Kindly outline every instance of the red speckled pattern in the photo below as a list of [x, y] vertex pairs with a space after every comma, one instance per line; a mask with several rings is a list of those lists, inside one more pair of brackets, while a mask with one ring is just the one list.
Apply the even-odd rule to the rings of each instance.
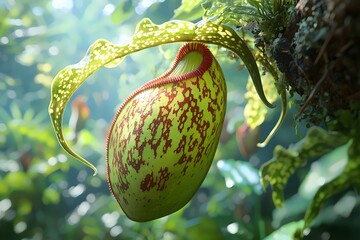
[[[116, 115], [109, 132], [107, 144], [107, 171], [110, 188], [113, 194], [128, 217], [137, 221], [145, 221], [164, 216], [173, 212], [184, 206], [191, 198], [201, 184], [207, 173], [215, 153], [221, 130], [226, 108], [226, 87], [221, 69], [215, 59], [207, 48], [201, 44], [190, 43], [184, 46], [180, 51], [172, 68], [162, 76], [151, 81], [141, 87], [131, 95], [122, 105]], [[201, 65], [192, 71], [181, 76], [172, 76], [171, 72], [179, 61], [191, 51], [199, 51], [203, 57]]]

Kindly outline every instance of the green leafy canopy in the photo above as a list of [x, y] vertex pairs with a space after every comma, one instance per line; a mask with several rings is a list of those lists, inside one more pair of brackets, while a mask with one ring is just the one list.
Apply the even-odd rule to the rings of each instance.
[[219, 25], [208, 22], [198, 25], [185, 21], [171, 21], [157, 26], [148, 19], [144, 19], [137, 25], [135, 33], [129, 42], [121, 46], [113, 44], [105, 40], [98, 40], [91, 45], [85, 57], [77, 64], [69, 66], [59, 72], [53, 81], [51, 89], [51, 100], [49, 108], [50, 117], [58, 139], [62, 147], [70, 154], [94, 170], [94, 174], [96, 174], [96, 169], [93, 165], [73, 151], [67, 143], [62, 132], [62, 120], [65, 107], [71, 96], [88, 77], [103, 66], [112, 66], [120, 62], [126, 55], [151, 47], [163, 44], [177, 42], [199, 42], [219, 45], [229, 49], [238, 55], [243, 61], [248, 70], [258, 94], [261, 100], [269, 107], [274, 107], [266, 98], [262, 86], [259, 71], [255, 60], [251, 52], [244, 41], [236, 34], [232, 28], [224, 25]]

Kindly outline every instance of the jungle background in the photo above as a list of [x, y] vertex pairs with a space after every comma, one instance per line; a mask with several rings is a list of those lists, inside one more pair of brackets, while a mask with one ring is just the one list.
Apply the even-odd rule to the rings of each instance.
[[[128, 95], [143, 83], [163, 73], [170, 65], [180, 44], [171, 44], [146, 50], [132, 55], [116, 68], [101, 70], [93, 75], [72, 98], [71, 103], [64, 114], [65, 132], [77, 151], [93, 163], [99, 170], [98, 176], [92, 176], [91, 170], [67, 155], [57, 142], [47, 111], [50, 100], [50, 86], [55, 74], [66, 66], [78, 62], [85, 54], [90, 44], [101, 37], [115, 43], [124, 42], [132, 35], [137, 23], [146, 16], [158, 24], [174, 19], [179, 19], [197, 22], [203, 16], [202, 1], [153, 0], [99, 1], [56, 0], [48, 1], [0, 0], [0, 233], [1, 239], [269, 239], [291, 239], [317, 189], [328, 180], [329, 166], [337, 166], [346, 154], [346, 149], [340, 148], [322, 157], [318, 162], [306, 164], [291, 177], [285, 188], [285, 205], [281, 208], [275, 208], [271, 198], [271, 189], [261, 189], [259, 170], [261, 165], [271, 159], [276, 145], [288, 146], [300, 140], [307, 130], [306, 122], [296, 122], [296, 131], [293, 114], [289, 114], [281, 128], [266, 148], [245, 152], [235, 135], [243, 125], [246, 87], [248, 75], [246, 68], [242, 69], [238, 60], [222, 49], [212, 48], [223, 69], [228, 89], [228, 99], [227, 114], [222, 135], [214, 161], [207, 177], [191, 202], [179, 211], [169, 216], [146, 223], [137, 223], [127, 219], [109, 191], [105, 173], [105, 141], [108, 128], [117, 108]], [[356, 239], [360, 235], [359, 222], [359, 196], [352, 188], [329, 199], [304, 239]], [[250, 145], [259, 138], [264, 139], [275, 123], [280, 109], [270, 110], [256, 137], [250, 139]]]

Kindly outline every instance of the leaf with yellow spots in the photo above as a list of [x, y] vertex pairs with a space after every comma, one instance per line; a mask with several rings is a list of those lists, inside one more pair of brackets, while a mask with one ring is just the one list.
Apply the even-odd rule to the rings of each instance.
[[344, 144], [350, 139], [346, 136], [335, 133], [330, 133], [319, 127], [312, 127], [307, 133], [304, 139], [295, 144], [291, 145], [286, 149], [281, 146], [277, 146], [274, 151], [272, 160], [262, 165], [260, 171], [261, 179], [261, 183], [264, 188], [269, 184], [271, 185], [273, 191], [272, 195], [273, 201], [276, 207], [281, 207], [283, 204], [283, 190], [289, 178], [295, 171], [299, 167], [305, 164], [309, 159], [320, 156], [331, 151], [335, 148]]
[[360, 182], [360, 154], [359, 156], [360, 148], [360, 138], [353, 138], [353, 140], [349, 147], [348, 152], [348, 161], [343, 170], [341, 174], [329, 182], [320, 187], [313, 199], [309, 208], [307, 209], [304, 220], [305, 220], [304, 228], [309, 227], [312, 221], [318, 214], [324, 202], [329, 198], [335, 194], [346, 189], [350, 184], [357, 186], [359, 186]]
[[256, 90], [260, 98], [267, 107], [274, 107], [266, 98], [264, 93], [258, 68], [255, 60], [251, 52], [244, 41], [239, 37], [233, 29], [227, 26], [219, 25], [208, 22], [198, 25], [185, 21], [171, 21], [157, 26], [148, 19], [143, 19], [138, 25], [134, 34], [130, 41], [123, 45], [115, 45], [105, 40], [98, 40], [91, 45], [85, 57], [79, 63], [67, 67], [59, 72], [54, 79], [51, 88], [51, 100], [49, 108], [49, 112], [56, 135], [62, 147], [73, 156], [94, 170], [96, 175], [96, 169], [93, 165], [73, 151], [65, 140], [62, 130], [62, 120], [65, 107], [71, 96], [88, 77], [102, 67], [105, 66], [111, 67], [117, 64], [126, 56], [132, 53], [151, 47], [163, 44], [177, 42], [198, 42], [214, 44], [227, 48], [235, 53], [241, 58], [248, 70], [254, 84]]

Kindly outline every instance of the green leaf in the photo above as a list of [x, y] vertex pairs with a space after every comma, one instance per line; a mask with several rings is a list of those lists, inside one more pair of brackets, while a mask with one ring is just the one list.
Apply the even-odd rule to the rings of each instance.
[[308, 227], [312, 221], [318, 214], [323, 203], [329, 198], [335, 194], [346, 189], [350, 184], [359, 185], [360, 181], [360, 140], [357, 135], [353, 140], [349, 148], [348, 153], [348, 162], [345, 167], [341, 175], [340, 175], [328, 183], [323, 185], [316, 193], [312, 202], [305, 215], [305, 223], [304, 228]]
[[250, 163], [242, 161], [228, 160], [220, 160], [217, 162], [217, 166], [221, 174], [224, 176], [227, 188], [234, 186], [239, 189], [243, 191], [247, 194], [254, 194], [260, 195], [262, 192], [260, 184], [260, 179], [259, 175], [258, 170], [253, 167]]
[[236, 0], [238, 1], [230, 0], [224, 0], [218, 1], [208, 0], [202, 4], [204, 11], [204, 18], [211, 19], [215, 19], [219, 24], [219, 22], [227, 24], [227, 23], [235, 25], [240, 26], [246, 23], [252, 22], [258, 14], [255, 7], [250, 5], [248, 1], [242, 0]]
[[133, 14], [134, 16], [134, 9], [132, 6], [132, 1], [127, 0], [125, 1], [120, 1], [118, 5], [116, 7], [114, 11], [111, 15], [111, 19], [112, 21], [115, 25], [119, 25], [124, 21], [131, 17]]
[[201, 5], [202, 2], [204, 2], [204, 0], [182, 0], [180, 7], [175, 10], [173, 18], [175, 19], [193, 21], [201, 18], [203, 14], [203, 9]]
[[299, 188], [299, 194], [304, 198], [310, 201], [314, 196], [321, 186], [329, 182], [338, 176], [342, 173], [348, 161], [347, 152], [349, 147], [349, 143], [339, 147], [327, 154], [323, 156], [318, 160], [312, 164], [310, 169], [308, 173], [302, 182]]
[[304, 222], [302, 219], [301, 221], [293, 222], [291, 222], [282, 226], [282, 227], [278, 229], [266, 237], [264, 240], [279, 240], [277, 239], [286, 240], [293, 240], [293, 234], [296, 230], [297, 229], [303, 227], [304, 223]]
[[[349, 147], [349, 143], [339, 147], [327, 154], [323, 156], [318, 160], [312, 164], [310, 169], [308, 173], [300, 185], [298, 193], [290, 197], [284, 202], [284, 207], [275, 209], [273, 213], [273, 224], [275, 227], [280, 225], [282, 221], [283, 222], [289, 219], [294, 219], [294, 217], [305, 214], [306, 211], [319, 188], [325, 184], [329, 182], [338, 176], [342, 173], [344, 168], [348, 161], [347, 152]], [[329, 220], [329, 216], [321, 216], [327, 220]], [[337, 218], [334, 215], [333, 218]], [[331, 213], [333, 214], [333, 210]]]
[[278, 146], [274, 149], [273, 158], [262, 166], [260, 170], [261, 180], [262, 186], [265, 188], [269, 183], [272, 187], [273, 191], [272, 195], [273, 201], [276, 207], [281, 207], [283, 204], [283, 190], [290, 176], [294, 173], [297, 168], [306, 163], [308, 159], [320, 156], [331, 151], [335, 148], [346, 143], [348, 141], [348, 137], [337, 133], [330, 133], [319, 127], [311, 127], [304, 139], [286, 149], [282, 146]]
[[126, 56], [132, 53], [151, 47], [163, 44], [177, 42], [198, 42], [215, 44], [225, 47], [234, 52], [242, 59], [249, 72], [258, 93], [263, 102], [269, 107], [274, 107], [266, 98], [264, 93], [258, 68], [255, 60], [251, 52], [244, 41], [239, 37], [233, 29], [227, 26], [218, 25], [208, 22], [199, 26], [187, 21], [171, 21], [157, 26], [148, 19], [143, 19], [136, 28], [135, 34], [129, 42], [121, 46], [113, 44], [105, 40], [98, 40], [91, 45], [85, 57], [79, 63], [67, 67], [59, 72], [53, 81], [51, 89], [51, 100], [49, 108], [50, 117], [57, 137], [62, 147], [70, 154], [94, 170], [94, 175], [98, 170], [90, 163], [72, 150], [66, 141], [62, 129], [62, 121], [65, 108], [71, 96], [88, 77], [103, 66], [110, 65], [115, 61], [117, 63]]

